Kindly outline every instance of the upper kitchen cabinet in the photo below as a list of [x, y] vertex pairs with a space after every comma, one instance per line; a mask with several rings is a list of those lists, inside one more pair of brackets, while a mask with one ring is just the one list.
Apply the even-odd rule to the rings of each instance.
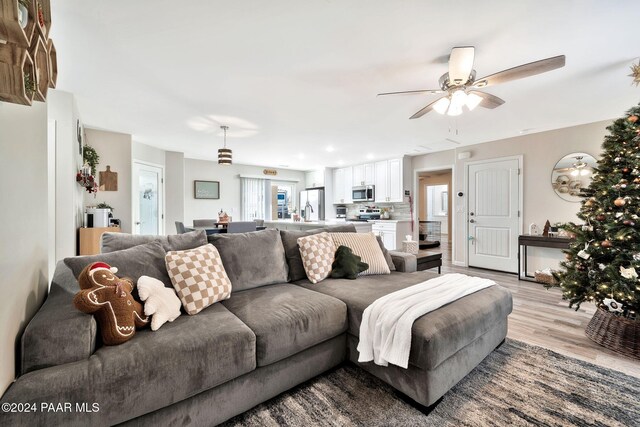
[[344, 168], [338, 168], [333, 170], [333, 203], [336, 204], [352, 203], [353, 172], [353, 167], [348, 167]]
[[325, 186], [325, 173], [324, 169], [315, 170], [306, 172], [305, 177], [305, 188], [316, 188]]
[[353, 186], [375, 185], [374, 170], [374, 164], [369, 163], [353, 166]]
[[374, 166], [375, 180], [374, 178], [375, 192], [375, 198], [377, 203], [392, 202], [400, 203], [404, 201], [403, 175], [404, 171], [403, 164], [403, 159], [391, 159], [382, 161], [376, 162]]

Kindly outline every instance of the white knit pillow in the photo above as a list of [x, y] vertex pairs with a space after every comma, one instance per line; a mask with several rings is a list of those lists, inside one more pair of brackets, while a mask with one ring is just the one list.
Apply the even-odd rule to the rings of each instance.
[[194, 315], [215, 302], [230, 298], [232, 286], [224, 267], [217, 249], [211, 243], [197, 248], [181, 251], [170, 251], [166, 253], [165, 260], [168, 273], [174, 287], [188, 315]]
[[361, 257], [361, 261], [368, 264], [370, 267], [359, 275], [371, 275], [390, 274], [390, 270], [376, 237], [373, 233], [329, 233], [332, 239], [336, 248], [340, 246], [345, 246], [350, 248], [354, 254]]
[[304, 268], [308, 278], [313, 285], [327, 278], [331, 272], [336, 250], [332, 239], [328, 233], [324, 232], [299, 238], [297, 240]]

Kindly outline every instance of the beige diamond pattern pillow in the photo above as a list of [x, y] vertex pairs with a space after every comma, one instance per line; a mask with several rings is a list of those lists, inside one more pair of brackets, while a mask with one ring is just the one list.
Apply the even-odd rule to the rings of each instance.
[[232, 286], [224, 267], [217, 249], [211, 243], [194, 249], [179, 251], [168, 251], [165, 257], [166, 266], [169, 276], [186, 312], [190, 315], [194, 315], [215, 302], [230, 298]]
[[370, 267], [359, 275], [373, 275], [390, 274], [390, 269], [378, 242], [376, 236], [372, 233], [329, 233], [332, 239], [336, 248], [342, 245], [350, 248], [354, 254], [361, 257], [361, 261], [368, 264]]
[[308, 278], [311, 282], [315, 284], [325, 279], [331, 272], [331, 267], [335, 257], [336, 248], [329, 234], [325, 232], [303, 237], [297, 239], [298, 244], [304, 268]]

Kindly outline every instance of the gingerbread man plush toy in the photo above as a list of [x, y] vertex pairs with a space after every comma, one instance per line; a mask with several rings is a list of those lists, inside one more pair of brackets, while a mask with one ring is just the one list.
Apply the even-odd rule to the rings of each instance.
[[149, 323], [148, 317], [144, 315], [142, 305], [134, 299], [131, 293], [133, 289], [133, 284], [130, 280], [118, 278], [115, 274], [117, 269], [101, 262], [96, 262], [85, 267], [78, 277], [78, 282], [81, 289], [74, 297], [74, 305], [81, 311], [95, 316], [105, 345], [115, 345], [123, 343], [132, 338], [135, 333], [136, 328], [142, 328]]

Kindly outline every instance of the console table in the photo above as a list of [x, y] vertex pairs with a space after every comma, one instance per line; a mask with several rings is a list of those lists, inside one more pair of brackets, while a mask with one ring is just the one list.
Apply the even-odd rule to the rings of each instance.
[[[526, 234], [518, 236], [518, 276], [519, 280], [525, 280], [534, 281], [532, 276], [527, 274], [527, 247], [539, 247], [563, 249], [568, 249], [573, 239], [568, 237], [553, 237], [538, 235], [530, 235]], [[523, 254], [521, 254], [521, 249], [523, 249]], [[522, 270], [522, 265], [524, 262], [524, 267]]]

